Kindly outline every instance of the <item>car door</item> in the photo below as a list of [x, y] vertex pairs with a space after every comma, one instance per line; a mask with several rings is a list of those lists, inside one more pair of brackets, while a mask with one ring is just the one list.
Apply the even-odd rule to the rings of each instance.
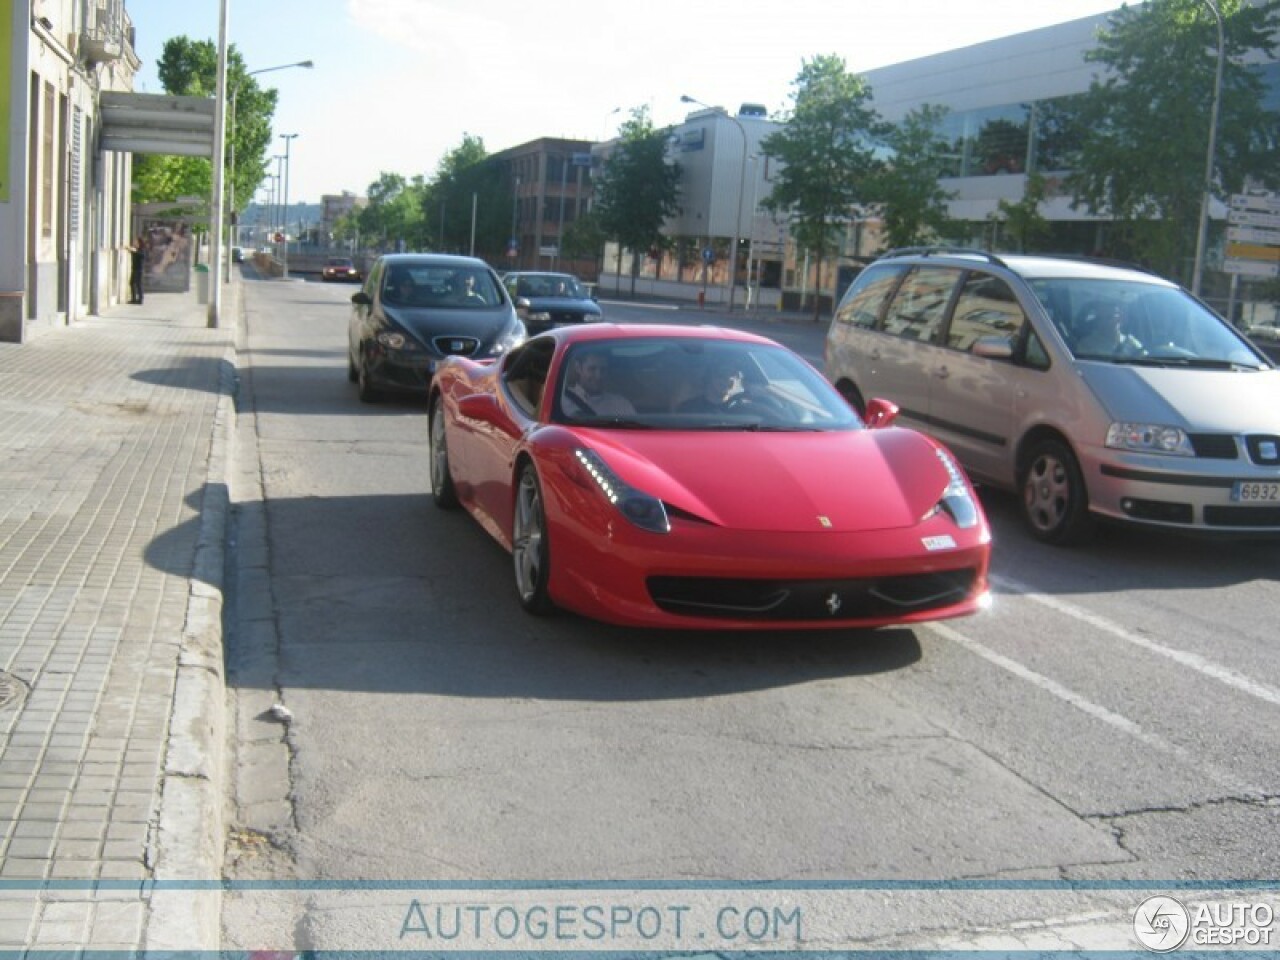
[[1016, 407], [1028, 397], [1039, 394], [1035, 384], [1047, 375], [1048, 357], [1012, 288], [1003, 278], [980, 271], [969, 271], [960, 283], [945, 332], [944, 347], [930, 369], [929, 431], [953, 450], [970, 473], [1005, 484], [1009, 483], [1015, 437]]
[[885, 397], [899, 406], [901, 418], [927, 429], [930, 421], [930, 394], [938, 365], [947, 352], [939, 340], [947, 310], [961, 273], [958, 268], [917, 265], [909, 271], [885, 308], [876, 337], [868, 339], [867, 369], [870, 373], [863, 391], [866, 401], [873, 396]]

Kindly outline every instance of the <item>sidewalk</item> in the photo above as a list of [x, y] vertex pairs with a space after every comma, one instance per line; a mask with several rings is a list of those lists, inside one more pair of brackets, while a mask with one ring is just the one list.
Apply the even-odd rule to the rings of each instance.
[[152, 900], [154, 879], [217, 881], [221, 870], [223, 725], [222, 582], [234, 416], [235, 330], [239, 314], [239, 283], [224, 295], [222, 329], [210, 330], [195, 293], [147, 295], [145, 305], [111, 307], [103, 315], [45, 334], [24, 345], [0, 344], [0, 951], [82, 949], [129, 951], [178, 948], [186, 941], [216, 942], [217, 910], [179, 912]]

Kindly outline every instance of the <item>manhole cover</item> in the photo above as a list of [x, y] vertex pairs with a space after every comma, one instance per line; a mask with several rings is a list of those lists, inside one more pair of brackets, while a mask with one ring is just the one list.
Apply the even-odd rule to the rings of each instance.
[[16, 676], [0, 671], [0, 711], [19, 705], [25, 698], [28, 691], [27, 685]]

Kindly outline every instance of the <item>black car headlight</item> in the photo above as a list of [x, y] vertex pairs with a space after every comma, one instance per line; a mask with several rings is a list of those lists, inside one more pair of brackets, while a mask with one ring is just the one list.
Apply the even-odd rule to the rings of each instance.
[[627, 484], [618, 477], [599, 454], [587, 448], [579, 448], [575, 451], [576, 459], [601, 493], [629, 522], [642, 529], [656, 533], [670, 533], [671, 526], [664, 504], [658, 499]]
[[934, 450], [949, 474], [949, 482], [940, 499], [926, 515], [925, 519], [943, 511], [948, 514], [959, 529], [967, 529], [977, 525], [979, 518], [978, 509], [964, 476], [958, 465], [950, 455], [941, 449]]
[[527, 338], [527, 330], [523, 322], [517, 317], [513, 317], [499, 334], [494, 338], [484, 355], [494, 357], [503, 355], [523, 343]]
[[378, 344], [386, 349], [401, 352], [418, 352], [426, 350], [423, 346], [410, 336], [400, 330], [385, 330], [378, 333], [375, 338]]
[[526, 315], [526, 319], [529, 324], [537, 326], [550, 325], [552, 321], [551, 313], [547, 311], [537, 311], [529, 310]]

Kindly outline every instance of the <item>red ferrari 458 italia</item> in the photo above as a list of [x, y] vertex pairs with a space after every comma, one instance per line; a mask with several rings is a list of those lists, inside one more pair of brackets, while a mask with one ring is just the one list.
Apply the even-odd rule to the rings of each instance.
[[532, 338], [496, 361], [449, 357], [436, 372], [429, 399], [431, 480], [435, 502], [444, 509], [461, 505], [512, 555], [515, 585], [523, 608], [538, 615], [560, 607], [603, 621], [626, 625], [720, 629], [871, 627], [956, 617], [976, 612], [988, 602], [989, 524], [966, 476], [946, 448], [916, 431], [890, 426], [897, 408], [883, 399], [870, 401], [864, 421], [804, 359], [769, 339], [737, 331], [704, 327], [594, 324], [556, 329]]

